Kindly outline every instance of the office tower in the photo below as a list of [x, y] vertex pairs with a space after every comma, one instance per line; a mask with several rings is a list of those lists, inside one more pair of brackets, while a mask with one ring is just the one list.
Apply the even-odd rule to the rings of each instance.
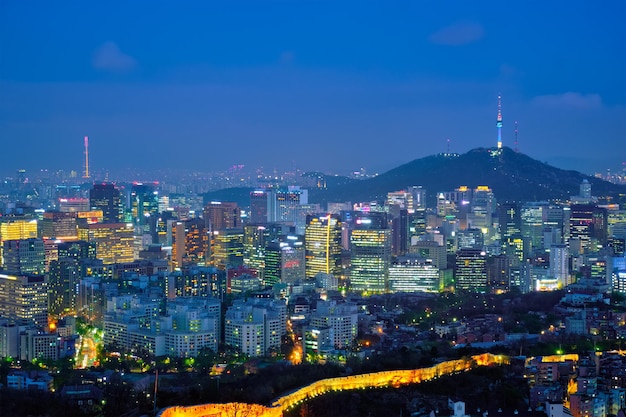
[[273, 211], [269, 212], [268, 219], [271, 222], [280, 222], [295, 225], [298, 220], [298, 209], [300, 205], [308, 205], [308, 190], [295, 186], [289, 186], [287, 190], [278, 190], [274, 191], [275, 201], [273, 205]]
[[341, 277], [341, 255], [342, 251], [341, 240], [342, 223], [339, 216], [330, 214], [323, 214], [319, 215], [308, 215], [306, 219], [305, 240], [306, 262], [306, 279], [314, 279], [319, 272], [335, 275], [337, 277]]
[[411, 245], [415, 242], [423, 239], [426, 234], [427, 230], [427, 212], [425, 208], [420, 207], [415, 209], [412, 213], [410, 211], [408, 214], [408, 244]]
[[249, 223], [256, 224], [268, 223], [269, 199], [275, 196], [271, 191], [263, 190], [255, 190], [250, 193], [250, 210], [248, 218]]
[[263, 282], [264, 285], [273, 285], [279, 283], [292, 283], [305, 278], [305, 252], [304, 237], [299, 235], [287, 235], [267, 244], [265, 251], [265, 272]]
[[166, 276], [168, 298], [181, 297], [213, 297], [220, 299], [225, 294], [227, 284], [226, 271], [213, 267], [204, 267], [191, 265], [170, 273]]
[[72, 213], [88, 211], [90, 210], [90, 206], [89, 199], [85, 198], [80, 198], [60, 198], [58, 201], [58, 211], [68, 213]]
[[29, 238], [31, 239], [10, 240], [3, 242], [3, 255], [4, 257], [3, 268], [5, 272], [18, 275], [39, 275], [45, 273], [45, 257], [44, 240], [37, 238]]
[[455, 268], [454, 272], [455, 286], [456, 290], [464, 290], [472, 292], [486, 292], [487, 288], [486, 254], [478, 249], [460, 249], [456, 255]]
[[398, 211], [397, 215], [393, 217], [391, 221], [392, 241], [392, 256], [400, 256], [406, 254], [408, 250], [407, 248], [410, 241], [409, 232], [409, 215], [407, 209], [402, 209]]
[[225, 344], [239, 351], [252, 357], [267, 355], [272, 350], [280, 348], [282, 336], [286, 333], [287, 309], [284, 300], [262, 299], [254, 298], [247, 301], [236, 300], [232, 306], [227, 309], [225, 316]]
[[205, 220], [197, 218], [183, 221], [176, 222], [173, 232], [172, 247], [172, 259], [174, 267], [179, 267], [190, 264], [198, 264], [202, 265], [207, 264], [210, 258], [210, 249], [209, 245], [210, 241], [209, 230], [205, 227]]
[[456, 247], [458, 249], [471, 248], [475, 249], [484, 250], [485, 246], [485, 241], [483, 232], [481, 229], [473, 228], [469, 228], [464, 230], [459, 230], [455, 233]]
[[389, 192], [387, 194], [386, 206], [396, 206], [402, 209], [413, 211], [415, 207], [414, 206], [413, 195], [410, 191], [402, 190], [401, 191]]
[[604, 208], [586, 204], [576, 204], [571, 206], [570, 215], [570, 240], [577, 239], [580, 243], [580, 247], [583, 253], [591, 252], [595, 251], [597, 246], [606, 244], [607, 238], [607, 210]]
[[502, 253], [510, 257], [517, 257], [521, 262], [524, 258], [523, 241], [521, 231], [521, 217], [519, 204], [515, 203], [500, 203], [498, 213], [501, 248]]
[[243, 263], [247, 266], [255, 271], [258, 278], [262, 280], [264, 279], [265, 267], [265, 248], [269, 241], [270, 230], [263, 225], [249, 224], [243, 227], [243, 246], [244, 256]]
[[521, 218], [521, 224], [520, 228], [524, 244], [524, 257], [530, 257], [537, 253], [543, 251], [543, 235], [545, 215], [548, 207], [548, 202], [529, 202], [522, 205], [520, 216]]
[[337, 349], [344, 349], [350, 346], [358, 334], [358, 314], [357, 305], [353, 303], [340, 303], [334, 301], [318, 301], [316, 310], [311, 314], [310, 323], [310, 327], [316, 329], [328, 329], [331, 342], [331, 346]]
[[402, 256], [397, 258], [392, 264], [389, 269], [389, 292], [439, 292], [442, 288], [442, 284], [439, 269], [433, 265], [431, 261], [417, 256], [414, 255], [410, 256]]
[[478, 228], [491, 230], [492, 225], [492, 213], [494, 212], [496, 205], [496, 201], [492, 191], [488, 186], [479, 186], [472, 192], [471, 207], [471, 212], [467, 214], [468, 228]]
[[34, 238], [38, 237], [37, 232], [37, 220], [25, 219], [21, 219], [17, 220], [13, 218], [5, 217], [0, 217], [0, 266], [2, 266], [3, 258], [3, 242], [9, 240], [16, 240]]
[[17, 321], [24, 320], [28, 323], [32, 323], [39, 328], [46, 328], [48, 325], [47, 279], [44, 275], [17, 275], [0, 273], [0, 317], [6, 318], [13, 321]]
[[409, 248], [410, 255], [415, 255], [430, 261], [437, 269], [442, 270], [447, 269], [447, 252], [445, 246], [435, 241], [418, 241]]
[[211, 202], [206, 205], [203, 212], [203, 216], [207, 227], [212, 231], [219, 231], [227, 229], [242, 228], [241, 217], [241, 211], [237, 204], [233, 202]]
[[103, 223], [120, 223], [124, 221], [121, 193], [119, 189], [112, 183], [103, 183], [99, 184], [94, 184], [89, 194], [90, 205], [91, 209], [103, 210]]
[[386, 213], [370, 213], [366, 215], [360, 214], [355, 221], [355, 228], [351, 231], [350, 238], [351, 263], [350, 272], [350, 290], [372, 293], [384, 293], [387, 289], [388, 272], [391, 259], [391, 230], [387, 228]]
[[506, 255], [491, 256], [487, 260], [487, 278], [488, 292], [494, 294], [500, 294], [508, 292], [510, 289], [510, 269], [512, 265], [511, 258]]
[[427, 207], [426, 194], [426, 190], [421, 186], [408, 186], [408, 192], [412, 194], [413, 200], [413, 209], [415, 210], [422, 209], [426, 209]]
[[78, 235], [79, 239], [93, 243], [95, 243], [96, 247], [97, 258], [102, 259], [105, 264], [129, 262], [135, 259], [133, 246], [134, 240], [133, 226], [125, 223], [109, 223], [107, 224], [88, 224], [79, 226], [78, 231]]
[[154, 185], [139, 183], [134, 183], [131, 188], [130, 199], [130, 205], [133, 222], [142, 232], [149, 233], [152, 231], [151, 225], [156, 222], [156, 218], [158, 213], [158, 200], [159, 194]]
[[243, 243], [243, 229], [224, 229], [220, 231], [215, 231], [213, 235], [212, 255], [212, 264], [223, 269], [235, 267], [243, 265], [244, 250]]
[[58, 247], [59, 258], [50, 262], [48, 277], [49, 312], [54, 316], [61, 316], [65, 314], [77, 314], [77, 300], [80, 282], [82, 278], [88, 275], [87, 270], [89, 264], [84, 263], [83, 260], [96, 260], [96, 244], [84, 241], [75, 241], [71, 242], [60, 243]]
[[65, 241], [77, 239], [77, 212], [66, 212], [52, 211], [50, 212], [44, 212], [42, 218], [39, 223], [39, 237], [46, 239], [51, 239]]

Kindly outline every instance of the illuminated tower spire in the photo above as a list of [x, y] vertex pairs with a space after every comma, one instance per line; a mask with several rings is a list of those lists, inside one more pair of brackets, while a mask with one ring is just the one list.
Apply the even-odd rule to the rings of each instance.
[[84, 179], [88, 179], [90, 178], [89, 169], [89, 160], [88, 141], [88, 136], [84, 136], [85, 160], [85, 169], [83, 177]]
[[498, 95], [498, 104], [497, 123], [498, 135], [497, 148], [500, 149], [502, 148], [502, 141], [501, 134], [502, 122], [501, 101], [501, 97], [502, 96]]

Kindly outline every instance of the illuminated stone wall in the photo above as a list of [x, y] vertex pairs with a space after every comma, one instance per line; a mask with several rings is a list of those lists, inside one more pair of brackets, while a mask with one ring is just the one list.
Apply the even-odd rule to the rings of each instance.
[[291, 393], [278, 398], [273, 402], [271, 407], [267, 407], [256, 404], [235, 403], [219, 404], [208, 404], [189, 407], [171, 407], [163, 410], [159, 413], [159, 417], [227, 417], [248, 416], [279, 417], [283, 415], [283, 410], [287, 410], [312, 398], [333, 391], [356, 390], [360, 389], [373, 388], [397, 387], [409, 384], [415, 384], [442, 376], [465, 371], [475, 366], [501, 365], [509, 363], [509, 358], [501, 355], [494, 355], [486, 353], [469, 358], [444, 362], [428, 368], [408, 370], [398, 370], [326, 379], [314, 382]]

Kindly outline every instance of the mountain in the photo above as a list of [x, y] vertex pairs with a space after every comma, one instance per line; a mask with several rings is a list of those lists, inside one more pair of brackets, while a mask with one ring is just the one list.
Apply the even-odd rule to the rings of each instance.
[[421, 185], [427, 190], [429, 199], [433, 202], [436, 192], [451, 191], [462, 185], [474, 188], [480, 185], [486, 185], [492, 188], [498, 201], [535, 201], [559, 199], [567, 199], [571, 196], [579, 194], [579, 187], [584, 178], [592, 184], [592, 194], [598, 196], [616, 196], [626, 194], [626, 187], [610, 183], [575, 171], [558, 169], [506, 147], [497, 152], [493, 149], [477, 148], [463, 154], [440, 154], [414, 160], [373, 178], [322, 190], [311, 190], [309, 199], [313, 202], [344, 201], [381, 201], [385, 199], [387, 192], [401, 190], [413, 185]]
[[[309, 189], [309, 203], [343, 202], [384, 201], [388, 192], [401, 190], [414, 185], [421, 185], [427, 190], [430, 205], [434, 204], [435, 195], [439, 192], [451, 191], [463, 185], [474, 188], [480, 185], [486, 185], [493, 189], [497, 201], [537, 201], [561, 199], [567, 199], [571, 196], [578, 195], [581, 182], [586, 179], [591, 183], [593, 196], [626, 197], [626, 186], [613, 184], [572, 170], [561, 170], [506, 147], [497, 152], [493, 149], [481, 148], [474, 149], [464, 154], [442, 154], [425, 157], [402, 165], [376, 177], [363, 180], [354, 180], [343, 177], [335, 178], [318, 173], [309, 173], [305, 176], [325, 178], [327, 189]], [[232, 188], [205, 194], [205, 201], [216, 200], [237, 202], [242, 208], [249, 205], [249, 194], [252, 188]]]

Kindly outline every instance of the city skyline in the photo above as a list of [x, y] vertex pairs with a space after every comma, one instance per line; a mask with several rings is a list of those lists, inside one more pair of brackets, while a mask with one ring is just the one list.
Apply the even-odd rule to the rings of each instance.
[[626, 61], [626, 28], [620, 24], [626, 14], [626, 5], [615, 0], [598, 9], [586, 3], [517, 4], [483, 3], [478, 5], [397, 3], [391, 4], [270, 1], [235, 5], [194, 3], [174, 9], [165, 3], [108, 5], [4, 4], [0, 5], [0, 135], [11, 157], [2, 169], [84, 169], [83, 136], [90, 136], [90, 170], [96, 172], [125, 169], [152, 170], [183, 167], [197, 170], [222, 171], [235, 164], [282, 169], [322, 170], [340, 172], [366, 167], [369, 172], [382, 172], [409, 161], [448, 150], [461, 153], [477, 147], [496, 147], [497, 96], [502, 94], [503, 146], [515, 148], [514, 121], [519, 121], [519, 150], [558, 167], [589, 173], [620, 167], [626, 123]]

